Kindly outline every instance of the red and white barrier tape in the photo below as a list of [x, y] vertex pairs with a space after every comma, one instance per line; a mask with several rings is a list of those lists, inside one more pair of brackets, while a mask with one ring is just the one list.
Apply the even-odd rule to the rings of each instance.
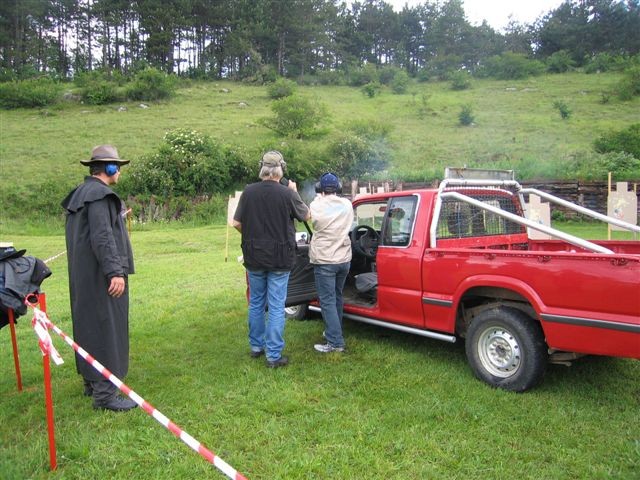
[[[32, 323], [40, 340], [41, 350], [44, 344], [54, 361], [58, 364], [53, 353], [63, 362], [52, 344], [47, 330], [52, 329], [86, 361], [121, 391], [127, 395], [134, 401], [147, 413], [155, 419], [191, 448], [216, 467], [229, 478], [235, 480], [248, 480], [244, 476], [186, 432], [174, 423], [120, 380], [54, 324], [50, 321], [47, 315], [33, 304], [27, 303], [34, 311], [34, 317]], [[46, 336], [41, 336], [43, 329]]]
[[47, 328], [47, 321], [46, 314], [42, 311], [34, 307], [34, 316], [32, 320], [32, 326], [39, 339], [39, 346], [44, 356], [48, 353], [56, 365], [61, 365], [64, 361], [56, 349], [53, 344]]
[[64, 251], [59, 253], [51, 257], [50, 257], [43, 261], [46, 265], [47, 264], [61, 256], [65, 254], [66, 254], [66, 250]]

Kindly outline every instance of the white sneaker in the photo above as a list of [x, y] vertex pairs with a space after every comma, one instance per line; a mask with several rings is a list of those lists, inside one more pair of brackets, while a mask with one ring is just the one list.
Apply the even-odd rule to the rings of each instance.
[[331, 345], [327, 343], [328, 344], [315, 344], [314, 347], [315, 350], [322, 353], [339, 352], [341, 352], [340, 353], [345, 351], [345, 347], [334, 347]]

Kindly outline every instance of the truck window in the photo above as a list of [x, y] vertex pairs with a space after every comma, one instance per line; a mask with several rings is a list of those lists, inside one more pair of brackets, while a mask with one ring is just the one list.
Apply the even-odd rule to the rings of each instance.
[[[495, 214], [456, 199], [444, 199], [438, 224], [437, 237], [441, 239], [513, 234], [524, 233], [525, 227]], [[494, 207], [500, 208], [510, 213], [519, 214], [516, 210], [513, 198], [509, 196], [475, 194], [471, 192], [463, 192], [468, 196], [484, 202]]]
[[410, 242], [414, 223], [417, 204], [417, 196], [413, 196], [391, 198], [388, 205], [386, 218], [383, 227], [381, 244], [387, 246], [407, 246]]

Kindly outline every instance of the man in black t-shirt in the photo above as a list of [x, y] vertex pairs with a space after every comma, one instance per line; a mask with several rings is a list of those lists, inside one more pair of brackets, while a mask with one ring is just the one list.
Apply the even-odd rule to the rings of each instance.
[[[287, 365], [289, 359], [281, 354], [285, 344], [283, 336], [285, 321], [284, 309], [289, 275], [295, 261], [295, 232], [294, 219], [305, 222], [309, 217], [309, 210], [299, 196], [295, 182], [289, 181], [287, 187], [280, 183], [286, 164], [281, 152], [271, 151], [263, 154], [259, 176], [261, 181], [247, 186], [240, 197], [233, 221], [233, 225], [242, 235], [241, 246], [249, 283], [249, 301], [248, 316], [250, 353], [252, 358], [258, 358], [265, 352], [267, 367], [275, 368]], [[265, 311], [268, 304], [268, 318], [265, 322]]]

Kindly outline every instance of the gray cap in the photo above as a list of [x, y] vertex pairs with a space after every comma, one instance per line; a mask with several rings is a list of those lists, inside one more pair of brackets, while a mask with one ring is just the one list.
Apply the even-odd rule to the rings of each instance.
[[280, 166], [284, 168], [286, 166], [286, 162], [285, 162], [282, 154], [278, 151], [268, 151], [262, 156], [261, 166], [276, 167]]

